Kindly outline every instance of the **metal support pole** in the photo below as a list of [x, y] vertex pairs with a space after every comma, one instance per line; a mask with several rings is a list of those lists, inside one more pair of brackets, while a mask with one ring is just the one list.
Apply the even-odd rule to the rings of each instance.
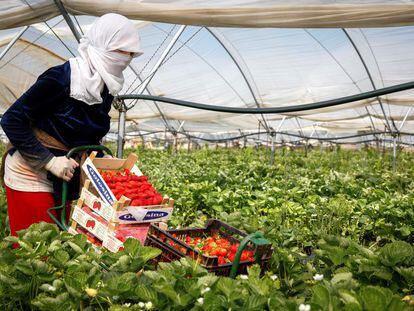
[[145, 139], [144, 134], [143, 136], [140, 130], [139, 133], [141, 137], [142, 144], [142, 148], [145, 149], [145, 142], [146, 144]]
[[12, 47], [19, 39], [29, 27], [30, 26], [25, 26], [24, 28], [20, 30], [8, 44], [5, 48], [1, 53], [0, 56], [0, 61], [3, 58]]
[[275, 132], [271, 132], [271, 152], [270, 165], [272, 166], [274, 162], [275, 154]]
[[143, 82], [139, 88], [137, 92], [137, 94], [142, 94], [154, 76], [156, 72], [162, 64], [165, 59], [174, 46], [177, 41], [186, 28], [186, 25], [182, 25], [179, 29], [175, 34], [174, 36], [156, 63], [151, 70], [147, 77]]
[[[154, 76], [157, 71], [164, 61], [169, 53], [172, 49], [179, 38], [184, 31], [186, 27], [185, 25], [182, 25], [171, 40], [168, 45], [163, 52], [158, 60], [152, 68], [146, 79], [145, 79], [139, 87], [137, 94], [143, 94], [143, 93]], [[168, 124], [164, 115], [161, 111], [157, 104], [156, 105], [156, 106], [162, 117], [166, 125], [167, 126], [169, 125]], [[137, 73], [132, 67], [130, 67], [134, 72], [136, 75]]]
[[[304, 132], [298, 118], [296, 116], [295, 118], [297, 123], [299, 127], [299, 132], [302, 137], [303, 140], [304, 135], [305, 137]], [[305, 156], [307, 156], [307, 140], [305, 140]]]
[[408, 117], [408, 116], [411, 112], [412, 108], [412, 105], [407, 112], [401, 124], [400, 125], [399, 129], [398, 129], [400, 132], [405, 123]]
[[[158, 104], [155, 100], [154, 103], [154, 104], [161, 116], [161, 119], [162, 117], [164, 123], [167, 128], [170, 128], [170, 126], [167, 121]], [[130, 68], [132, 72], [136, 75], [141, 83], [143, 82], [140, 75], [139, 71], [131, 64], [129, 64], [128, 68]], [[147, 89], [148, 94], [152, 94], [151, 90], [149, 86], [148, 85], [146, 91]]]
[[173, 132], [174, 142], [174, 153], [177, 153], [178, 144], [177, 133], [175, 132]]
[[79, 44], [81, 37], [81, 35], [71, 19], [69, 15], [64, 6], [60, 0], [54, 0], [55, 3], [62, 15], [76, 39]]
[[280, 124], [279, 124], [275, 134], [275, 141], [277, 137], [277, 136], [281, 129], [284, 123], [287, 118], [285, 115], [282, 119]]
[[393, 171], [395, 174], [396, 170], [396, 164], [397, 150], [396, 145], [397, 135], [393, 135]]
[[[343, 28], [342, 29], [343, 31], [353, 47], [359, 58], [367, 74], [373, 89], [375, 90], [377, 89], [367, 65], [358, 48], [353, 40], [347, 31]], [[393, 133], [394, 132], [390, 125], [389, 121], [385, 112], [385, 111], [381, 98], [377, 95], [377, 99], [380, 105], [381, 110], [383, 114], [384, 118], [386, 122], [386, 125], [391, 133]]]
[[117, 148], [117, 157], [122, 159], [123, 155], [124, 140], [125, 132], [126, 112], [126, 107], [124, 101], [120, 101], [118, 108], [119, 114], [118, 131]]
[[307, 157], [308, 153], [308, 139], [305, 139], [305, 157]]

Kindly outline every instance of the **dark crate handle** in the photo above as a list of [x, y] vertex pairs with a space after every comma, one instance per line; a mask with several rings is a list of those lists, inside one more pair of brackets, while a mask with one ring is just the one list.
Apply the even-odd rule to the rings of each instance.
[[[62, 188], [61, 205], [54, 207], [48, 209], [47, 212], [49, 216], [62, 230], [67, 231], [68, 227], [66, 220], [66, 207], [68, 188], [68, 183], [63, 180]], [[81, 151], [105, 151], [107, 154], [112, 155], [111, 150], [105, 146], [101, 145], [87, 145], [83, 146], [79, 146], [69, 150], [66, 156], [69, 159], [74, 154]], [[61, 210], [61, 215], [60, 220], [55, 217], [52, 212], [54, 210]]]
[[240, 244], [236, 253], [230, 273], [229, 277], [234, 279], [236, 275], [239, 267], [239, 264], [242, 252], [249, 242], [251, 242], [256, 245], [256, 248], [255, 259], [256, 263], [260, 265], [261, 261], [261, 252], [258, 250], [262, 248], [257, 247], [258, 246], [271, 244], [268, 240], [264, 238], [262, 233], [260, 232], [256, 232], [246, 236], [240, 243]]

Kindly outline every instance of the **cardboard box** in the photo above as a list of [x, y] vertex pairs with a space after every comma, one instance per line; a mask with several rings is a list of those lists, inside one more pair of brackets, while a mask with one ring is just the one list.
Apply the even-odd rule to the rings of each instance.
[[113, 252], [116, 252], [123, 248], [123, 241], [117, 238], [117, 236], [128, 237], [132, 237], [137, 239], [144, 245], [149, 228], [149, 224], [144, 224], [124, 225], [111, 221], [107, 221], [101, 216], [96, 213], [86, 205], [84, 200], [81, 196], [77, 203], [77, 206], [73, 209], [72, 218], [72, 224], [68, 231], [73, 234], [82, 233], [86, 235], [92, 235], [100, 241], [97, 241], [93, 238], [87, 240], [94, 240], [93, 244], [97, 246], [102, 246]]
[[104, 218], [106, 221], [121, 224], [131, 224], [153, 222], [159, 222], [168, 220], [171, 216], [173, 211], [173, 200], [165, 197], [162, 205], [147, 206], [143, 207], [133, 206], [128, 206], [130, 200], [124, 196], [118, 201], [117, 201], [111, 206], [98, 197], [96, 191], [90, 187], [90, 181], [86, 180], [81, 192], [80, 198], [83, 199], [85, 204], [97, 214]]
[[[90, 189], [89, 184], [85, 186], [81, 193], [81, 197], [85, 200], [86, 204], [98, 214], [108, 221], [113, 221], [122, 224], [129, 224], [147, 222], [156, 222], [168, 220], [172, 216], [174, 202], [171, 198], [165, 197], [160, 205], [138, 206], [128, 206], [130, 200], [124, 196], [117, 200], [97, 169], [112, 170], [119, 170], [128, 169], [140, 177], [142, 173], [135, 164], [137, 156], [131, 153], [126, 160], [95, 158], [96, 153], [92, 153], [90, 157], [86, 159], [82, 167], [94, 189]], [[120, 201], [124, 204], [119, 205]]]
[[73, 210], [72, 216], [72, 220], [78, 224], [98, 238], [99, 240], [103, 241], [107, 235], [108, 227], [108, 226], [102, 223], [98, 220], [92, 216], [87, 213], [82, 209], [78, 206], [76, 206]]

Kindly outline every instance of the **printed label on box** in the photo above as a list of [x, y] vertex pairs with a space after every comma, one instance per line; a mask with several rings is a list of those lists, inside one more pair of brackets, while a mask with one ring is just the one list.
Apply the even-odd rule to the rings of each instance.
[[147, 209], [134, 206], [128, 206], [126, 211], [122, 211], [117, 213], [117, 219], [120, 224], [132, 223], [149, 222], [156, 222], [161, 221], [168, 220], [171, 216], [173, 209], [172, 207], [165, 208], [151, 209]]
[[123, 243], [115, 237], [109, 234], [108, 233], [106, 237], [104, 240], [102, 245], [110, 251], [113, 252], [117, 252], [122, 246], [123, 248]]
[[115, 210], [109, 205], [100, 199], [95, 196], [95, 195], [85, 188], [83, 188], [81, 193], [81, 197], [80, 198], [84, 200], [84, 203], [95, 212], [101, 216], [107, 221], [113, 220], [115, 215]]
[[113, 194], [106, 183], [103, 179], [98, 171], [92, 162], [89, 158], [87, 158], [84, 163], [82, 167], [85, 172], [97, 190], [99, 194], [104, 201], [110, 205], [113, 205], [116, 200], [115, 196]]
[[103, 224], [98, 221], [78, 207], [75, 207], [73, 211], [72, 218], [77, 223], [95, 236], [101, 240], [104, 240], [107, 235], [107, 227]]

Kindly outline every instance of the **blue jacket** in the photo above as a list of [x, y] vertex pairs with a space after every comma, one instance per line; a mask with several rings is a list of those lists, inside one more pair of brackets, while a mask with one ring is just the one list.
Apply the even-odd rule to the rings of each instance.
[[4, 114], [1, 120], [3, 130], [12, 144], [32, 167], [36, 169], [43, 168], [54, 155], [59, 156], [65, 154], [60, 151], [46, 148], [35, 138], [31, 127], [39, 128], [70, 148], [83, 145], [98, 144], [110, 129], [110, 118], [108, 114], [111, 108], [113, 97], [105, 86], [102, 94], [103, 104], [88, 105], [83, 102], [70, 97], [70, 65], [68, 61], [63, 64], [51, 68], [40, 75], [38, 79]]

